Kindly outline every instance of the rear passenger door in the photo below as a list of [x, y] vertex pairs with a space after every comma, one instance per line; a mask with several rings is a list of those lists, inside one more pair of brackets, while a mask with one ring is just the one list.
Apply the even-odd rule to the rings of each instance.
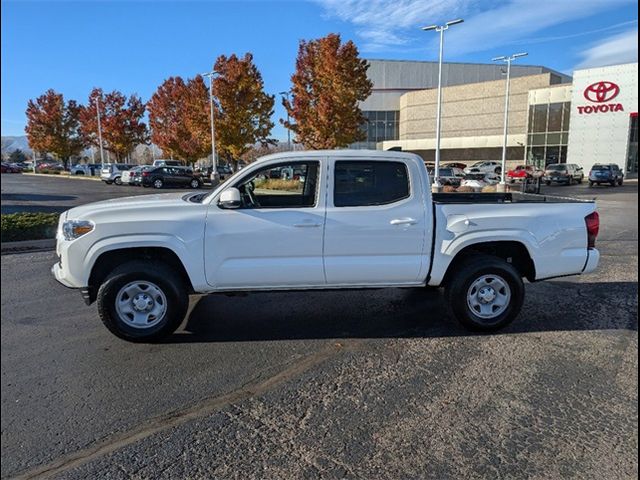
[[424, 201], [419, 173], [414, 163], [396, 159], [361, 160], [338, 159], [329, 163], [332, 173], [328, 193], [324, 241], [324, 266], [328, 285], [349, 285], [354, 286], [408, 284], [417, 284], [424, 280], [426, 259], [423, 255], [426, 230]]

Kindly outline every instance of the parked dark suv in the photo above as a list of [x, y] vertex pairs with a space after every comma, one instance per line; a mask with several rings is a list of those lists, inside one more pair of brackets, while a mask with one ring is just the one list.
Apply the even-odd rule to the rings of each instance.
[[600, 185], [604, 183], [610, 184], [612, 186], [623, 185], [624, 173], [617, 164], [595, 164], [592, 168], [589, 174], [589, 186], [591, 187], [595, 184]]
[[196, 188], [201, 187], [202, 183], [201, 177], [195, 174], [191, 169], [183, 167], [161, 167], [145, 169], [141, 172], [141, 182], [144, 187], [153, 187], [159, 189], [165, 186], [172, 186]]
[[585, 177], [583, 168], [579, 165], [573, 164], [558, 163], [556, 164], [549, 164], [545, 169], [543, 180], [547, 185], [551, 185], [553, 183], [562, 183], [570, 185], [575, 182], [582, 183]]

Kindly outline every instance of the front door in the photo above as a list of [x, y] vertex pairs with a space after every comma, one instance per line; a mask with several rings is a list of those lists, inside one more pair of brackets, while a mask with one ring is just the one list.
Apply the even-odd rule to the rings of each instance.
[[334, 178], [329, 190], [325, 232], [324, 256], [327, 285], [343, 285], [362, 286], [380, 284], [418, 284], [424, 281], [426, 261], [426, 218], [419, 173], [416, 165], [410, 162], [377, 160], [360, 160], [354, 161], [345, 159], [334, 162]]
[[[325, 281], [322, 259], [322, 247], [325, 207], [320, 173], [322, 161], [300, 161], [271, 164], [266, 167], [250, 171], [232, 185], [240, 190], [243, 204], [238, 209], [224, 209], [212, 203], [208, 212], [205, 236], [205, 258], [207, 282], [217, 289], [266, 289], [323, 286]], [[299, 172], [291, 178], [284, 178], [283, 172]]]

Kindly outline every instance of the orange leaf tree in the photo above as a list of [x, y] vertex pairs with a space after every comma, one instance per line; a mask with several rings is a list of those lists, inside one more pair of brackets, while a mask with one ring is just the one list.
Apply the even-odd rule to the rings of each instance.
[[351, 40], [343, 44], [339, 34], [330, 34], [325, 37], [309, 41], [301, 41], [296, 62], [296, 70], [292, 77], [291, 100], [283, 100], [283, 104], [293, 122], [280, 121], [295, 133], [297, 142], [310, 149], [331, 149], [343, 147], [366, 137], [361, 127], [365, 120], [357, 103], [370, 95], [373, 85], [366, 75], [369, 66], [366, 60], [360, 59], [357, 48]]
[[216, 146], [219, 153], [226, 161], [235, 163], [257, 143], [263, 145], [276, 144], [275, 139], [268, 138], [274, 125], [271, 119], [273, 112], [274, 96], [264, 93], [264, 84], [261, 74], [253, 62], [253, 57], [250, 53], [246, 53], [243, 58], [239, 58], [234, 54], [229, 57], [222, 55], [215, 61], [214, 70], [220, 75], [214, 79], [214, 95], [216, 99], [215, 115], [216, 137]]
[[137, 145], [148, 142], [148, 132], [146, 124], [142, 121], [145, 111], [145, 105], [137, 95], [133, 94], [128, 98], [119, 91], [104, 94], [102, 89], [94, 88], [89, 96], [88, 104], [80, 110], [80, 129], [86, 143], [99, 147], [97, 116], [97, 104], [100, 109], [103, 148], [114, 154], [118, 162], [124, 160], [134, 149]]
[[80, 108], [73, 99], [65, 103], [63, 96], [51, 89], [35, 100], [29, 100], [26, 112], [27, 122], [25, 129], [30, 147], [35, 151], [54, 154], [64, 163], [65, 169], [68, 165], [69, 159], [72, 155], [78, 154], [83, 148], [83, 140], [79, 133], [79, 116]]
[[163, 82], [152, 96], [147, 105], [151, 130], [151, 139], [153, 143], [172, 156], [191, 163], [210, 154], [211, 142], [209, 111], [209, 97], [208, 90], [201, 76], [196, 77], [185, 82], [181, 77], [171, 77]]

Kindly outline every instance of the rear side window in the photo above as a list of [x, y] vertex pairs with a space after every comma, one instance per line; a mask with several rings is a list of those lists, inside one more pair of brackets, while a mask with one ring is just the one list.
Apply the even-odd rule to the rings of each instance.
[[371, 206], [389, 204], [409, 197], [410, 192], [408, 174], [406, 165], [402, 162], [380, 161], [371, 162], [361, 161], [337, 161], [335, 165], [334, 184], [334, 205], [338, 207], [361, 206]]

